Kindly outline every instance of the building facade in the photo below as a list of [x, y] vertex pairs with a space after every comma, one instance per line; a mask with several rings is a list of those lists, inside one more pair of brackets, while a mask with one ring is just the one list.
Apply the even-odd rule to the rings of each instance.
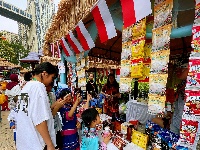
[[27, 7], [26, 12], [30, 13], [32, 16], [32, 22], [31, 26], [26, 25], [19, 23], [18, 22], [19, 31], [18, 29], [19, 37], [20, 41], [21, 41], [25, 48], [29, 49], [30, 51], [37, 52], [42, 48], [44, 41], [44, 37], [47, 30], [51, 23], [53, 16], [55, 13], [55, 6], [53, 2], [53, 0], [28, 0], [27, 3]]
[[13, 33], [8, 31], [3, 30], [1, 31], [0, 32], [5, 39], [10, 42], [15, 42], [19, 41], [19, 37], [18, 34]]

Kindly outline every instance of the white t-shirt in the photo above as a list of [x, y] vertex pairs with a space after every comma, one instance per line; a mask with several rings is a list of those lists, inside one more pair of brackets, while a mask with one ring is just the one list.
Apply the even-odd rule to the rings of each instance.
[[56, 136], [54, 128], [54, 122], [52, 114], [50, 107], [49, 101], [46, 90], [45, 86], [41, 82], [35, 81], [30, 81], [24, 86], [18, 99], [17, 107], [18, 111], [17, 116], [17, 136], [16, 144], [17, 150], [43, 150], [45, 146], [45, 143], [39, 132], [37, 131], [36, 126], [45, 121], [47, 121], [48, 129], [51, 139], [55, 146], [56, 146]]

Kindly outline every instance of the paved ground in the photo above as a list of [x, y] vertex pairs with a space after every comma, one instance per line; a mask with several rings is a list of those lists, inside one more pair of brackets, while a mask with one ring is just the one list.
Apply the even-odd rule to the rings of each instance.
[[7, 120], [7, 117], [9, 113], [9, 111], [2, 111], [1, 113], [2, 121], [0, 123], [0, 150], [15, 150], [15, 145], [13, 139], [13, 131], [9, 128], [9, 124]]

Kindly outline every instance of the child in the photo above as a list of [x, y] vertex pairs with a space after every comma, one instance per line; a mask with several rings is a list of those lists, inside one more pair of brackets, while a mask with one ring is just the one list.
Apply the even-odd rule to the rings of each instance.
[[100, 143], [97, 131], [96, 132], [96, 127], [99, 123], [100, 125], [100, 118], [98, 112], [95, 108], [90, 108], [86, 110], [82, 113], [82, 119], [85, 127], [83, 129], [82, 133], [81, 146], [81, 150], [106, 150], [107, 146], [106, 146], [109, 142], [111, 137], [110, 135], [106, 137], [103, 137], [103, 141], [104, 142]]
[[54, 127], [56, 134], [56, 144], [57, 144], [56, 148], [58, 149], [62, 147], [61, 131], [62, 129], [61, 121], [59, 117], [60, 116], [60, 112], [58, 112], [60, 108], [64, 106], [65, 102], [65, 101], [60, 99], [56, 101], [56, 97], [54, 93], [52, 91], [53, 85], [54, 87], [53, 82], [48, 86], [46, 88], [49, 100], [49, 102], [51, 106], [52, 114], [54, 118]]
[[[63, 145], [62, 150], [74, 150], [79, 149], [79, 140], [78, 135], [77, 128], [80, 128], [80, 124], [81, 123], [77, 122], [76, 109], [78, 105], [82, 98], [79, 93], [77, 96], [77, 98], [73, 105], [72, 104], [72, 98], [70, 90], [66, 89], [63, 89], [59, 94], [59, 95], [58, 99], [62, 99], [65, 100], [65, 104], [63, 108], [60, 109], [60, 113], [62, 118], [62, 122], [63, 126], [62, 125], [62, 130], [61, 135], [62, 133], [62, 139]], [[88, 106], [90, 98], [88, 99], [86, 103]]]

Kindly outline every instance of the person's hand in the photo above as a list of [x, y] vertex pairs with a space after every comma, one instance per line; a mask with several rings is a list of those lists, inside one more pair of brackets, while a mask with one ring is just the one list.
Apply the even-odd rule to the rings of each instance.
[[167, 118], [172, 118], [172, 112], [168, 111], [166, 115]]
[[78, 121], [76, 125], [77, 129], [80, 129], [81, 127], [81, 123]]
[[65, 100], [59, 99], [55, 102], [55, 107], [59, 108], [58, 109], [64, 106], [65, 102]]
[[109, 143], [111, 138], [111, 134], [107, 135], [109, 136], [103, 137], [103, 141], [106, 145], [107, 144]]
[[77, 96], [76, 102], [79, 103], [82, 99], [82, 97], [80, 93], [78, 93]]
[[15, 129], [15, 125], [14, 125], [10, 127], [12, 128], [10, 129]]
[[105, 94], [105, 96], [107, 99], [110, 95], [109, 94]]
[[56, 150], [53, 144], [49, 145], [47, 145], [47, 150]]
[[92, 99], [92, 98], [91, 94], [87, 94], [87, 101], [93, 100]]

